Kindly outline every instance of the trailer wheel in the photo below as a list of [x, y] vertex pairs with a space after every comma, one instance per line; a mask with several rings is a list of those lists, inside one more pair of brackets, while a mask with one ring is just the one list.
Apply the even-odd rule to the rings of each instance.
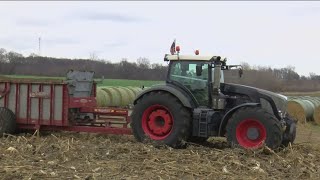
[[282, 140], [282, 132], [281, 128], [280, 123], [274, 116], [263, 109], [259, 107], [244, 107], [235, 112], [229, 120], [227, 126], [227, 140], [231, 147], [237, 147], [241, 146], [242, 148], [249, 149], [256, 149], [261, 147], [265, 145], [272, 149], [275, 149], [281, 146]]
[[171, 94], [159, 91], [155, 91], [157, 92], [152, 92], [145, 95], [137, 102], [131, 115], [131, 126], [133, 130], [133, 134], [138, 141], [143, 142], [148, 139], [154, 142], [161, 144], [165, 144], [175, 148], [182, 147], [189, 136], [190, 132], [189, 131], [191, 123], [192, 118], [190, 113], [187, 108], [184, 107], [178, 99]]
[[10, 109], [2, 107], [0, 107], [0, 136], [4, 135], [2, 134], [4, 133], [13, 134], [15, 132], [16, 128], [16, 119], [14, 114]]

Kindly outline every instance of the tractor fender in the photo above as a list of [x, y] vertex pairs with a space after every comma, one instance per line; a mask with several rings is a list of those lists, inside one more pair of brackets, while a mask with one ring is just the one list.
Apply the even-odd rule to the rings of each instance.
[[135, 99], [133, 104], [135, 105], [140, 98], [144, 95], [151, 92], [158, 91], [164, 91], [169, 93], [178, 98], [183, 105], [184, 106], [190, 108], [192, 108], [196, 106], [195, 102], [191, 102], [193, 101], [189, 99], [185, 91], [184, 93], [182, 89], [181, 91], [180, 88], [169, 86], [171, 85], [162, 84], [164, 85], [155, 85], [150, 88], [147, 89], [139, 93]]
[[223, 136], [222, 132], [223, 133], [229, 119], [232, 115], [237, 110], [240, 108], [250, 106], [260, 106], [260, 103], [245, 103], [234, 107], [227, 112], [223, 117], [220, 124], [218, 134], [218, 136]]

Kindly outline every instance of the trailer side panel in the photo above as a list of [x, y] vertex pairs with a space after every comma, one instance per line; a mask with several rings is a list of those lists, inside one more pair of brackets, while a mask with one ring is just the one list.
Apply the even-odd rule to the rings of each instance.
[[33, 83], [28, 81], [3, 81], [3, 79], [0, 83], [0, 93], [5, 94], [0, 99], [0, 107], [5, 107], [9, 109], [16, 114], [16, 119], [19, 124], [34, 125], [45, 125], [64, 126], [68, 126], [68, 99], [67, 86], [65, 83], [43, 82], [37, 82]]

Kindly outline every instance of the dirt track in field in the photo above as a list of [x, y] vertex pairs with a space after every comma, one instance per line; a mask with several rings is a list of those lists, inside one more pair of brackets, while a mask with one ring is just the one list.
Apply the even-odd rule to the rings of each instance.
[[237, 149], [230, 149], [224, 140], [211, 139], [205, 146], [189, 144], [186, 149], [172, 149], [168, 147], [155, 147], [150, 144], [137, 143], [132, 136], [101, 135], [82, 133], [42, 133], [39, 137], [30, 134], [4, 137], [0, 139], [0, 179], [103, 179], [320, 179], [320, 146], [317, 140], [320, 136], [318, 129], [300, 125], [297, 142], [293, 146], [276, 153], [266, 148], [255, 151], [248, 151]]

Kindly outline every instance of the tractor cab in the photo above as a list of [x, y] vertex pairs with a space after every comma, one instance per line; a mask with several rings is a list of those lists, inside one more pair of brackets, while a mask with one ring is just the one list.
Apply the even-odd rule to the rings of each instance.
[[220, 102], [225, 101], [221, 97], [223, 96], [220, 91], [220, 83], [224, 83], [224, 75], [223, 70], [228, 70], [234, 67], [240, 67], [240, 65], [226, 66], [226, 58], [222, 58], [219, 56], [209, 56], [187, 55], [181, 55], [178, 54], [174, 55], [165, 55], [165, 61], [170, 61], [169, 65], [169, 69], [166, 82], [168, 84], [173, 84], [182, 88], [188, 91], [193, 95], [200, 106], [214, 107], [215, 109], [223, 109], [223, 107], [217, 106], [215, 108], [210, 99], [215, 102], [215, 100]]

